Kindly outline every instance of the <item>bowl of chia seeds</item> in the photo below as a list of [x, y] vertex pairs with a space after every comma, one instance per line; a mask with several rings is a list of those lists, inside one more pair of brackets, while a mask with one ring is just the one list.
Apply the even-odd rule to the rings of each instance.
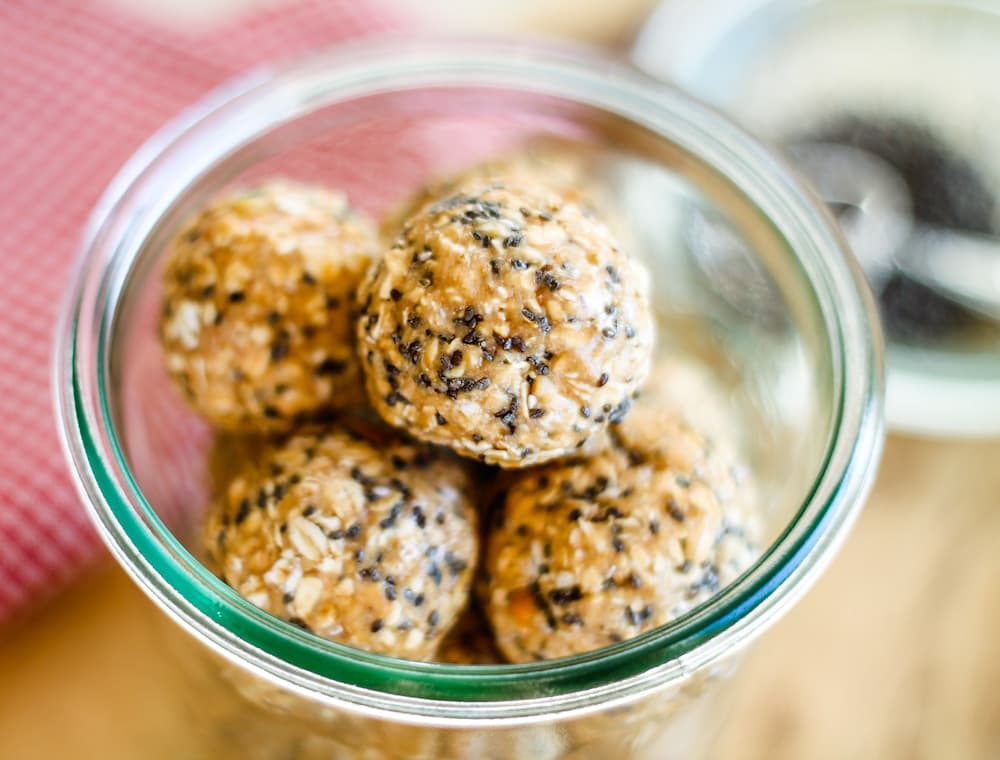
[[[780, 145], [836, 215], [877, 298], [887, 339], [887, 417], [890, 428], [907, 433], [952, 436], [988, 436], [1000, 433], [1000, 119], [1000, 84], [993, 75], [1000, 50], [1000, 15], [992, 4], [967, 2], [821, 2], [805, 4], [776, 0], [741, 2], [715, 0], [692, 12], [686, 3], [664, 1], [639, 36], [632, 57], [642, 69], [676, 83], [734, 115], [760, 137]], [[701, 246], [718, 289], [732, 288], [725, 275], [740, 268], [718, 266], [727, 254]]]

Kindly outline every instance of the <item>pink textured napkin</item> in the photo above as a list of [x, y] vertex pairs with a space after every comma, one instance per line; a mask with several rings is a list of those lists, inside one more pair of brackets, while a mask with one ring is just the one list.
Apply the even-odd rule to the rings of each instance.
[[399, 28], [399, 19], [370, 0], [302, 0], [272, 7], [218, 27], [189, 33], [164, 29], [88, 0], [0, 0], [0, 383], [0, 623], [65, 582], [98, 552], [99, 544], [65, 470], [52, 418], [49, 385], [51, 343], [55, 319], [83, 223], [105, 186], [132, 152], [167, 120], [222, 81], [265, 60], [288, 57], [350, 37]]

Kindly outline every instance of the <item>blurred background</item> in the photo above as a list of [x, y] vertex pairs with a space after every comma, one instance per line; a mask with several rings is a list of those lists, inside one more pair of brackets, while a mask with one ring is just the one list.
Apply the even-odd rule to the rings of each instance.
[[[780, 147], [812, 181], [838, 217], [880, 302], [888, 336], [890, 437], [875, 492], [846, 546], [812, 592], [755, 647], [741, 678], [733, 714], [716, 748], [718, 759], [1000, 758], [1000, 327], [1000, 81], [1000, 6], [990, 2], [789, 2], [746, 0], [574, 2], [570, 0], [390, 0], [322, 3], [318, 0], [47, 0], [0, 0], [0, 209], [0, 300], [11, 303], [0, 317], [0, 406], [6, 425], [0, 474], [0, 758], [175, 758], [204, 756], [184, 725], [198, 706], [185, 701], [170, 662], [161, 658], [146, 598], [102, 552], [66, 479], [47, 417], [48, 338], [62, 281], [86, 215], [119, 166], [153, 130], [213, 86], [265, 58], [288, 56], [349, 37], [380, 31], [494, 34], [571, 41], [606, 47], [729, 112], [762, 138]], [[261, 41], [260, 47], [234, 49], [231, 32], [236, 29]], [[24, 274], [29, 239], [39, 252], [31, 277]], [[69, 153], [66, 145], [85, 138], [95, 145]]]

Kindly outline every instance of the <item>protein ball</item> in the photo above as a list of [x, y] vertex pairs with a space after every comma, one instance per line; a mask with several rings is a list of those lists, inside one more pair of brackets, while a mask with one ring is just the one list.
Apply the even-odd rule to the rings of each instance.
[[362, 382], [353, 344], [352, 310], [355, 289], [378, 250], [373, 226], [351, 210], [344, 195], [321, 189], [284, 183], [270, 183], [256, 189], [240, 191], [213, 204], [189, 222], [172, 243], [165, 271], [165, 299], [161, 331], [168, 370], [196, 410], [217, 428], [239, 432], [283, 432], [297, 423], [333, 409], [353, 408], [363, 402]]
[[224, 498], [214, 506], [206, 525], [206, 545], [224, 580], [251, 603], [319, 635], [368, 650], [414, 659], [429, 659], [467, 603], [477, 556], [477, 520], [470, 496], [471, 483], [461, 463], [421, 445], [394, 440], [372, 440], [358, 433], [340, 431], [323, 435], [299, 434], [265, 452], [257, 463], [232, 481]]
[[592, 435], [627, 414], [631, 396], [648, 372], [655, 334], [647, 298], [647, 275], [620, 250], [606, 225], [582, 208], [541, 185], [498, 183], [472, 186], [425, 208], [408, 221], [396, 243], [370, 271], [360, 289], [359, 347], [370, 400], [383, 419], [425, 441], [449, 446], [460, 454], [507, 468], [525, 467], [570, 454]]
[[610, 446], [597, 455], [522, 473], [510, 488], [500, 510], [494, 514], [486, 562], [488, 581], [486, 607], [499, 650], [512, 662], [521, 662], [560, 657], [590, 651], [633, 637], [676, 619], [735, 579], [756, 557], [754, 529], [742, 492], [746, 485], [733, 479], [739, 471], [719, 458], [710, 442], [676, 418], [643, 414], [641, 430], [630, 436], [620, 434], [627, 425], [612, 430]]

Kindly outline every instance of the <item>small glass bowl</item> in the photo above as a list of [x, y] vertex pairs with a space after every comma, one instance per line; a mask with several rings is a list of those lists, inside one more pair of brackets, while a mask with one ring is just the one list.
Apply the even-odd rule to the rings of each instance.
[[[347, 46], [285, 67], [264, 69], [225, 87], [163, 129], [122, 169], [93, 214], [64, 309], [55, 355], [54, 394], [65, 453], [83, 499], [106, 544], [136, 582], [181, 629], [179, 652], [216, 745], [214, 755], [324, 757], [698, 757], [722, 714], [712, 697], [740, 651], [795, 601], [825, 567], [862, 504], [877, 468], [883, 438], [881, 340], [872, 302], [829, 217], [780, 161], [712, 110], [619, 64], [590, 54], [479, 42], [415, 43], [396, 40]], [[569, 658], [523, 665], [463, 666], [413, 662], [372, 654], [318, 638], [251, 605], [214, 576], [196, 558], [195, 526], [209, 498], [204, 468], [211, 435], [181, 400], [166, 376], [156, 335], [164, 245], [183, 218], [226, 187], [278, 174], [343, 187], [363, 210], [379, 214], [434, 175], [539, 139], [575, 145], [620, 207], [634, 249], [651, 269], [662, 351], [690, 392], [711, 394], [690, 410], [710, 428], [713, 417], [757, 478], [767, 543], [760, 560], [730, 587], [671, 624], [608, 648]], [[736, 317], [692, 263], [691, 236], [695, 228], [739, 240], [770, 278], [774, 299]]]

